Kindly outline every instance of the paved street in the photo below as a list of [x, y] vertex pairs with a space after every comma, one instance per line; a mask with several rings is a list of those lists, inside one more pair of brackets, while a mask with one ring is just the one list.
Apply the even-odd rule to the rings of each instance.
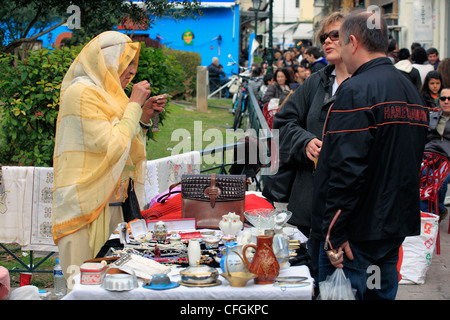
[[442, 221], [440, 227], [441, 250], [440, 255], [434, 253], [431, 264], [427, 272], [425, 282], [423, 285], [400, 285], [396, 300], [450, 300], [450, 234], [448, 234], [449, 221], [449, 217], [448, 217]]

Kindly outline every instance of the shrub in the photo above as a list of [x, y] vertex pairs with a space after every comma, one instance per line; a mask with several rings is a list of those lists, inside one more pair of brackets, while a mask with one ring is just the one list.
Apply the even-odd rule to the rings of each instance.
[[169, 91], [173, 97], [178, 97], [183, 98], [188, 100], [192, 100], [195, 95], [196, 89], [197, 67], [201, 65], [201, 58], [200, 53], [183, 51], [171, 49], [167, 49], [164, 51], [165, 55], [170, 56], [175, 58], [175, 63], [182, 66], [182, 70], [183, 74], [179, 77], [175, 83], [171, 84]]
[[43, 49], [29, 53], [23, 60], [19, 60], [16, 56], [8, 54], [0, 56], [0, 97], [2, 108], [0, 114], [0, 123], [2, 135], [2, 143], [0, 150], [2, 164], [13, 163], [25, 166], [51, 166], [52, 162], [56, 121], [59, 105], [59, 90], [64, 76], [71, 63], [81, 49], [81, 47], [61, 48], [53, 50]]

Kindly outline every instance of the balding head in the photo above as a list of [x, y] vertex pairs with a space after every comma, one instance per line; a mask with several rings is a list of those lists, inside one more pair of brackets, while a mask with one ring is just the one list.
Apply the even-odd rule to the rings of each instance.
[[212, 62], [213, 64], [217, 66], [218, 64], [219, 66], [219, 59], [217, 57], [213, 57]]
[[342, 37], [343, 35], [344, 44], [348, 44], [350, 40], [351, 35], [355, 36], [358, 41], [370, 52], [387, 53], [388, 49], [388, 31], [386, 21], [377, 13], [373, 13], [361, 10], [359, 10], [347, 15], [341, 27]]

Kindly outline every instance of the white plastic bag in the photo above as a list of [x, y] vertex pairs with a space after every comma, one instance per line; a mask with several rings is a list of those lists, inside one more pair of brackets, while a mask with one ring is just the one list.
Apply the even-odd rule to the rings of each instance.
[[403, 258], [400, 270], [401, 279], [400, 284], [424, 284], [426, 273], [431, 263], [432, 255], [435, 249], [437, 236], [439, 225], [439, 216], [429, 213], [421, 212], [421, 234], [417, 236], [406, 237], [402, 245], [403, 251]]
[[344, 272], [342, 268], [336, 268], [336, 269], [331, 276], [327, 276], [326, 280], [319, 283], [320, 297], [321, 300], [356, 300], [351, 286], [350, 280], [346, 277]]

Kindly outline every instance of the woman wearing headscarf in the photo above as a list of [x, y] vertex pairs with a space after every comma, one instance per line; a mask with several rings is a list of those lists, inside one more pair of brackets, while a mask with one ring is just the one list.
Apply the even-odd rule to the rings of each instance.
[[156, 102], [156, 97], [150, 98], [150, 85], [146, 80], [133, 85], [130, 97], [125, 94], [124, 89], [135, 76], [138, 64], [140, 45], [121, 33], [109, 31], [99, 35], [89, 42], [75, 59], [64, 78], [61, 86], [60, 105], [56, 129], [54, 159], [53, 239], [59, 248], [59, 256], [62, 267], [67, 277], [67, 268], [72, 265], [80, 266], [84, 261], [95, 257], [112, 232], [123, 219], [120, 206], [109, 206], [113, 203], [120, 204], [126, 198], [129, 179], [133, 179], [138, 199], [143, 189], [143, 164], [146, 159], [145, 137], [147, 130], [151, 128], [151, 118], [155, 110], [160, 112], [165, 108], [166, 96]]

